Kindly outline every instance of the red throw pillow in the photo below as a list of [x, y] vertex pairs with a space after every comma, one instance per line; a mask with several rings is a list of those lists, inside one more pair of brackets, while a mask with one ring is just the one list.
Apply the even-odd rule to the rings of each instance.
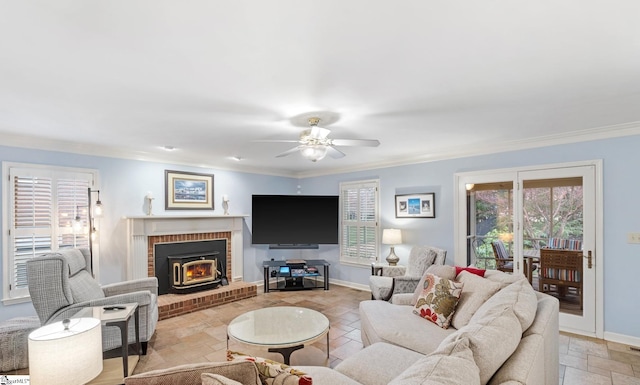
[[456, 277], [462, 271], [467, 271], [470, 273], [477, 275], [481, 277], [484, 277], [486, 270], [484, 269], [480, 269], [472, 267], [469, 267], [455, 266], [456, 272]]

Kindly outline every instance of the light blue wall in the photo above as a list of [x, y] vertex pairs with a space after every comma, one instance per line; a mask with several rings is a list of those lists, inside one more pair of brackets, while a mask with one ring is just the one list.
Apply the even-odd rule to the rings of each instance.
[[[367, 179], [380, 179], [381, 227], [397, 226], [403, 229], [404, 244], [396, 248], [396, 253], [405, 261], [412, 245], [429, 244], [449, 250], [448, 262], [452, 264], [454, 243], [453, 192], [453, 174], [460, 172], [589, 160], [604, 159], [604, 254], [601, 258], [604, 271], [604, 292], [605, 332], [640, 338], [636, 320], [640, 318], [640, 307], [634, 305], [632, 286], [640, 269], [640, 245], [626, 244], [626, 233], [640, 231], [640, 206], [635, 203], [640, 184], [636, 170], [640, 162], [640, 135], [481, 156], [310, 178], [294, 179], [145, 162], [3, 147], [0, 147], [0, 160], [99, 169], [102, 181], [101, 197], [107, 209], [102, 224], [102, 237], [110, 240], [101, 244], [101, 266], [103, 283], [121, 280], [125, 275], [123, 270], [125, 246], [121, 216], [144, 214], [143, 205], [146, 192], [151, 190], [156, 198], [154, 202], [154, 214], [163, 214], [164, 169], [172, 169], [211, 173], [215, 174], [216, 209], [213, 214], [221, 214], [220, 194], [229, 194], [232, 214], [250, 214], [251, 194], [296, 194], [299, 185], [302, 194], [338, 194], [339, 182]], [[308, 258], [324, 258], [332, 263], [331, 278], [366, 286], [370, 272], [368, 268], [339, 265], [337, 246], [321, 246], [320, 250], [292, 251], [269, 250], [266, 246], [253, 247], [250, 243], [251, 218], [247, 218], [245, 225], [244, 273], [246, 281], [261, 281], [261, 262], [265, 259]], [[436, 219], [396, 219], [394, 212], [394, 196], [399, 193], [436, 192]], [[0, 307], [0, 320], [26, 314], [34, 314], [30, 304]], [[389, 249], [382, 245], [381, 252], [385, 256]]]
[[[403, 245], [396, 247], [396, 254], [401, 257], [401, 263], [406, 262], [410, 247], [417, 244], [433, 245], [448, 250], [447, 262], [452, 265], [454, 244], [453, 234], [454, 226], [453, 210], [454, 188], [453, 174], [463, 172], [590, 160], [603, 159], [604, 199], [604, 253], [597, 261], [604, 270], [604, 331], [639, 338], [640, 334], [637, 321], [640, 317], [640, 306], [635, 305], [633, 286], [640, 270], [640, 245], [626, 243], [626, 234], [630, 232], [640, 232], [640, 205], [636, 203], [640, 184], [637, 170], [640, 163], [640, 135], [565, 145], [442, 161], [306, 179], [299, 182], [309, 191], [322, 190], [325, 194], [334, 185], [336, 190], [339, 182], [367, 179], [380, 179], [381, 227], [399, 227], [403, 229]], [[396, 219], [394, 212], [394, 195], [414, 192], [436, 192], [436, 219]], [[346, 266], [332, 268], [333, 277], [341, 280], [366, 284], [370, 273], [368, 269]], [[388, 247], [382, 246], [381, 255], [388, 255]]]
[[[296, 194], [298, 179], [182, 166], [130, 160], [0, 146], [0, 161], [5, 162], [25, 163], [97, 169], [100, 175], [100, 196], [105, 209], [104, 215], [99, 224], [100, 278], [103, 284], [121, 281], [126, 278], [126, 227], [123, 217], [145, 215], [145, 197], [150, 191], [155, 198], [153, 204], [153, 214], [158, 215], [179, 213], [175, 211], [168, 212], [164, 211], [164, 173], [166, 169], [214, 174], [214, 198], [215, 210], [210, 214], [222, 216], [221, 194], [227, 194], [230, 199], [230, 213], [238, 215], [251, 213], [251, 195], [255, 193], [268, 194]], [[250, 233], [251, 219], [247, 217], [244, 234], [245, 246], [244, 262], [245, 281], [262, 281], [261, 262], [269, 256], [269, 250], [262, 246], [252, 248]], [[0, 321], [14, 317], [36, 314], [30, 302], [6, 306], [0, 303]], [[0, 182], [0, 188], [4, 189], [7, 177], [3, 175]], [[2, 268], [0, 264], [0, 281], [4, 287]], [[0, 250], [4, 250], [3, 240], [0, 236]]]

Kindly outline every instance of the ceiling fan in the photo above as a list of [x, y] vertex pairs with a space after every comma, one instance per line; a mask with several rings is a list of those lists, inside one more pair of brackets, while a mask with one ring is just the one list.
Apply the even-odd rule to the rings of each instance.
[[327, 136], [332, 132], [328, 129], [317, 126], [321, 120], [319, 117], [312, 117], [307, 120], [310, 128], [302, 131], [298, 140], [265, 140], [261, 142], [274, 142], [299, 143], [299, 145], [284, 152], [275, 157], [283, 157], [299, 151], [303, 157], [314, 162], [323, 159], [327, 154], [332, 158], [336, 159], [344, 157], [344, 153], [335, 148], [337, 146], [353, 146], [376, 147], [381, 143], [377, 140], [369, 139], [332, 139]]

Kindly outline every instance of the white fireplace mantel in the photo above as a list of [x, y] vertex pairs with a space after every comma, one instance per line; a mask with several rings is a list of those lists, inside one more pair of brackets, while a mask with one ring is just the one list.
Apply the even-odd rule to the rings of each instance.
[[147, 261], [148, 255], [148, 237], [155, 236], [216, 232], [231, 232], [231, 245], [232, 281], [242, 281], [243, 275], [243, 240], [242, 236], [244, 219], [247, 215], [221, 215], [217, 216], [185, 215], [166, 215], [132, 216], [125, 217], [127, 224], [128, 248], [128, 266], [127, 271], [128, 279], [135, 279], [147, 277], [148, 273]]

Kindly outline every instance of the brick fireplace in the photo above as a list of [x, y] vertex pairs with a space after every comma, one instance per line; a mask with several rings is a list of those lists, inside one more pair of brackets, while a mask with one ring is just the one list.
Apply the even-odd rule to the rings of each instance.
[[[152, 277], [157, 276], [160, 282], [162, 279], [167, 277], [168, 272], [166, 268], [162, 271], [163, 276], [158, 275], [158, 271], [163, 261], [159, 261], [157, 257], [165, 258], [165, 255], [158, 256], [156, 246], [174, 246], [174, 253], [179, 253], [185, 245], [185, 252], [203, 252], [210, 251], [209, 246], [203, 246], [199, 248], [189, 248], [189, 246], [210, 241], [226, 241], [226, 246], [224, 247], [226, 254], [222, 256], [225, 264], [221, 269], [223, 274], [225, 274], [229, 277], [233, 276], [231, 260], [231, 232], [212, 232], [210, 233], [178, 234], [157, 236], [152, 236], [148, 237], [148, 247], [147, 260], [148, 276]], [[165, 283], [159, 283], [160, 291], [163, 294], [169, 290], [161, 290]]]
[[242, 282], [243, 271], [242, 234], [245, 216], [204, 216], [188, 215], [186, 216], [144, 216], [127, 218], [128, 248], [128, 279], [156, 276], [155, 246], [165, 244], [198, 242], [220, 240], [226, 240], [225, 271], [229, 284], [211, 289], [187, 294], [167, 294], [159, 295], [159, 318], [164, 319], [258, 295], [256, 284]]

